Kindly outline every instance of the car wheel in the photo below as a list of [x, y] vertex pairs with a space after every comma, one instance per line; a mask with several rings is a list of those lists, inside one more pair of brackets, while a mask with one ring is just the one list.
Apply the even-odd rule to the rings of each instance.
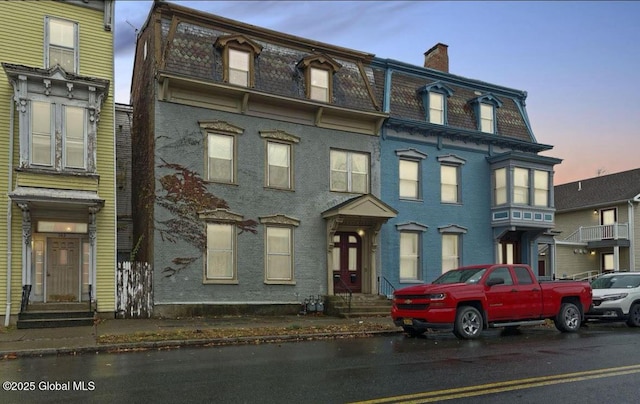
[[463, 306], [458, 309], [454, 326], [454, 333], [458, 338], [465, 339], [474, 339], [480, 336], [483, 325], [483, 319], [481, 314], [475, 307], [469, 306]]
[[634, 303], [631, 307], [629, 311], [629, 316], [627, 321], [627, 325], [631, 327], [639, 327], [640, 325], [640, 304], [636, 303]]
[[423, 334], [424, 334], [425, 331], [423, 330], [419, 330], [412, 327], [403, 327], [404, 332], [410, 337], [417, 337]]
[[581, 322], [581, 314], [578, 308], [575, 304], [571, 303], [563, 303], [560, 308], [559, 312], [554, 319], [554, 323], [557, 329], [562, 332], [576, 332], [580, 328]]

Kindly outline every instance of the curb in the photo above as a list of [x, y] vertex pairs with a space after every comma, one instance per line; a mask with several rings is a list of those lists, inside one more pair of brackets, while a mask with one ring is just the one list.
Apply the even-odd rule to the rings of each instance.
[[202, 347], [259, 344], [268, 343], [279, 343], [348, 338], [360, 338], [395, 334], [403, 332], [399, 330], [384, 330], [380, 331], [370, 331], [289, 335], [280, 335], [202, 339], [147, 341], [132, 343], [109, 344], [73, 347], [48, 348], [13, 350], [0, 350], [0, 361], [15, 359], [22, 357], [37, 357], [59, 355], [78, 355], [108, 353], [121, 353], [146, 350], [178, 349], [182, 347]]

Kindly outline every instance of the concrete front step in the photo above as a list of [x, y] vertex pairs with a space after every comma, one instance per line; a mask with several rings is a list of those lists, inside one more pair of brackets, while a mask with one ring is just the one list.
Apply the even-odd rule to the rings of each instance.
[[19, 314], [17, 324], [17, 329], [42, 328], [74, 327], [79, 326], [89, 326], [93, 325], [94, 319], [94, 313], [88, 302], [62, 302], [60, 303], [32, 303], [28, 305], [27, 310]]

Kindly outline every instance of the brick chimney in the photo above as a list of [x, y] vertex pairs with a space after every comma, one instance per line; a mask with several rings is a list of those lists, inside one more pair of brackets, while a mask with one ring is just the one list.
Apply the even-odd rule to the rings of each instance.
[[448, 73], [449, 71], [448, 46], [441, 43], [438, 43], [430, 49], [424, 53], [425, 59], [424, 63], [424, 67], [433, 69]]

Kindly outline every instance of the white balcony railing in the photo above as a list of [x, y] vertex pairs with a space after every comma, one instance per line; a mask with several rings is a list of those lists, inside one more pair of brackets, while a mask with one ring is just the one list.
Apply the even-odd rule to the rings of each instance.
[[598, 241], [610, 239], [629, 239], [629, 228], [628, 223], [614, 223], [616, 224], [593, 226], [588, 226], [582, 227], [582, 226], [569, 236], [566, 240], [574, 242], [581, 242]]

